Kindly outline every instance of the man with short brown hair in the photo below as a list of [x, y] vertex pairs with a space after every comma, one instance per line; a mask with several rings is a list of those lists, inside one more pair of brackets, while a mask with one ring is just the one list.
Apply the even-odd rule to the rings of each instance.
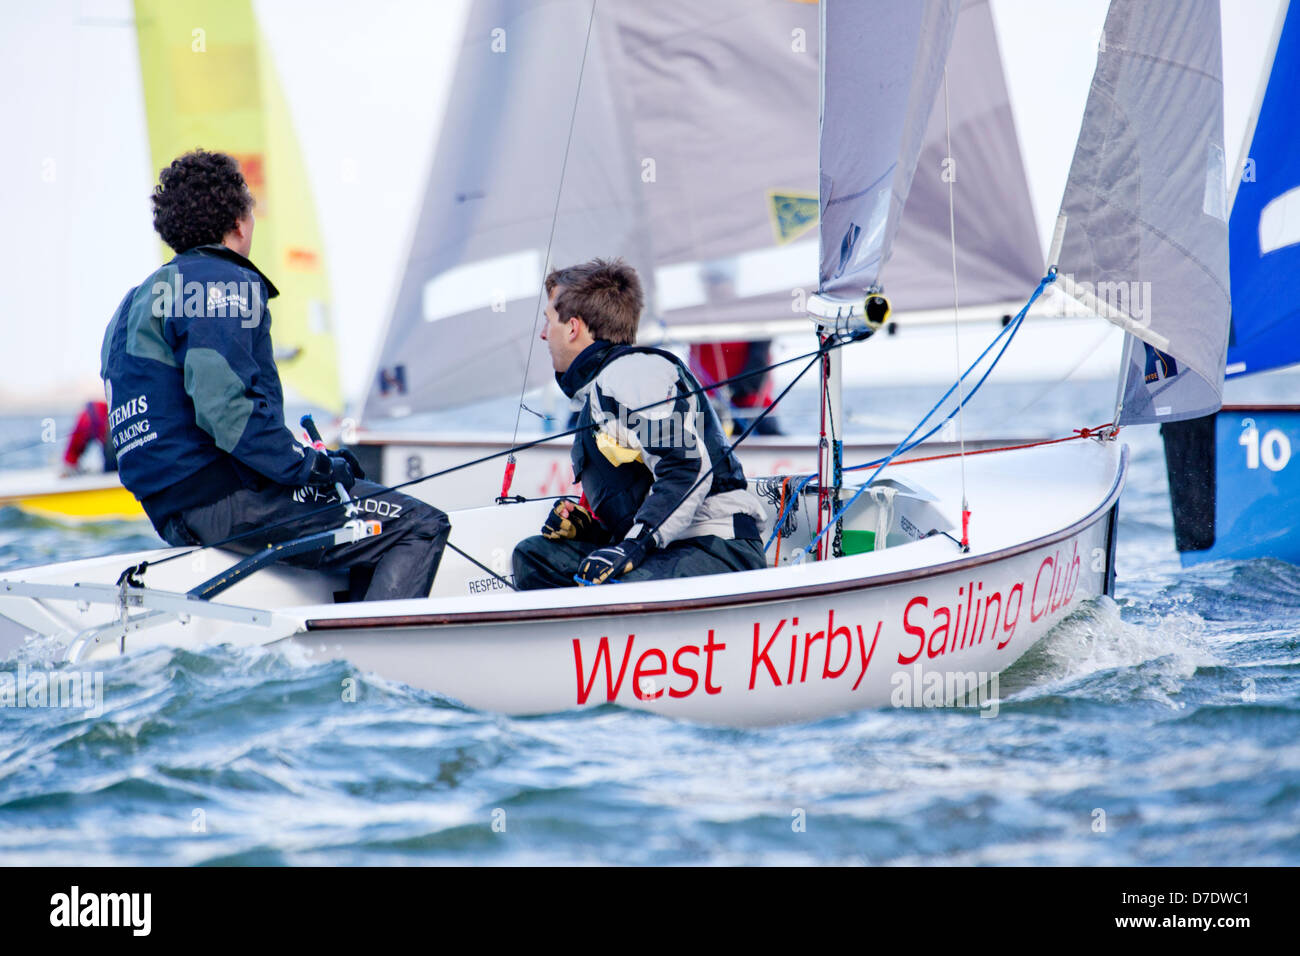
[[[620, 259], [609, 261], [597, 258], [588, 262], [562, 269], [553, 270], [545, 279], [545, 288], [551, 300], [550, 307], [565, 315], [591, 317], [584, 322], [593, 339], [628, 345], [635, 343], [644, 297], [639, 277], [633, 268]], [[544, 333], [543, 340], [550, 341]]]
[[558, 501], [541, 534], [521, 541], [513, 555], [516, 586], [526, 589], [683, 577], [762, 568], [766, 564], [760, 538], [763, 507], [748, 488], [741, 466], [727, 445], [720, 424], [690, 371], [671, 353], [634, 344], [644, 299], [638, 273], [623, 261], [598, 259], [548, 274], [544, 283], [549, 296], [543, 332], [561, 390], [582, 402], [572, 453], [574, 476], [583, 486], [583, 503]]

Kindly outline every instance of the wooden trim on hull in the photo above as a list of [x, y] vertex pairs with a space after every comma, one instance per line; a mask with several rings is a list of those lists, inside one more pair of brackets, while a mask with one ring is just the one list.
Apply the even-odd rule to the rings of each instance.
[[[824, 596], [885, 586], [962, 571], [996, 562], [1070, 538], [1101, 520], [1110, 520], [1110, 513], [1117, 507], [1128, 465], [1128, 448], [1121, 448], [1121, 457], [1114, 482], [1102, 504], [1083, 518], [1059, 531], [991, 553], [924, 568], [770, 591], [661, 602], [639, 602], [576, 608], [534, 608], [507, 612], [497, 611], [312, 619], [305, 622], [307, 631], [383, 629], [414, 627], [430, 627], [545, 620], [574, 619], [630, 614], [658, 613], [749, 605], [763, 605], [801, 598]], [[1110, 538], [1113, 543], [1115, 522], [1111, 521]]]

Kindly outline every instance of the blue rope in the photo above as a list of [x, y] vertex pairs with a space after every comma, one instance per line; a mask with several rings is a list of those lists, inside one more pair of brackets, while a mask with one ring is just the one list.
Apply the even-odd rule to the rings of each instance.
[[[828, 523], [801, 553], [809, 554], [822, 538], [842, 517], [895, 457], [921, 444], [934, 434], [962, 408], [977, 392], [1002, 357], [1034, 302], [1057, 277], [1057, 268], [1052, 266], [1014, 319], [1004, 327], [977, 358], [889, 455], [871, 462], [842, 469], [842, 471], [861, 470], [875, 465], [876, 469], [850, 499], [836, 512]], [[958, 386], [984, 359], [1005, 334], [1006, 340], [989, 366], [975, 385], [943, 420], [914, 442], [913, 437], [940, 408]]]
[[769, 550], [778, 535], [788, 515], [798, 500], [799, 496], [808, 483], [818, 476], [814, 473], [803, 477], [790, 494], [787, 503], [775, 523], [773, 532], [763, 547], [765, 552]]

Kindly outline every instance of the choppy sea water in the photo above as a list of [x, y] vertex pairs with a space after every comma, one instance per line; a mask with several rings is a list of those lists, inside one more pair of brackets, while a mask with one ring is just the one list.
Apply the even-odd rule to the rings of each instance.
[[[1105, 864], [1300, 864], [1300, 568], [1275, 561], [1224, 563], [1182, 571], [1174, 552], [1162, 452], [1154, 429], [1126, 429], [1133, 462], [1121, 506], [1117, 593], [1084, 606], [1001, 677], [998, 716], [983, 718], [979, 709], [871, 710], [805, 725], [741, 731], [704, 728], [613, 707], [523, 719], [481, 712], [358, 671], [344, 660], [312, 665], [279, 650], [142, 651], [106, 665], [104, 712], [0, 708], [0, 862], [7, 864]], [[1106, 421], [1113, 387], [1099, 383], [1055, 391], [1024, 385], [989, 387], [971, 407], [966, 434], [1056, 434]], [[129, 523], [74, 529], [0, 510], [0, 570], [153, 545], [152, 535]], [[867, 428], [925, 411], [934, 389], [857, 390], [846, 395], [846, 416]], [[1293, 401], [1296, 378], [1276, 377], [1257, 383], [1253, 397]], [[813, 406], [812, 396], [793, 392], [786, 427], [803, 425]], [[18, 442], [35, 427], [28, 420], [0, 424], [0, 442]], [[21, 655], [25, 667], [48, 667], [49, 649], [35, 645]], [[359, 683], [356, 703], [341, 703], [340, 687], [349, 676]], [[31, 464], [39, 449], [0, 461], [6, 467]]]

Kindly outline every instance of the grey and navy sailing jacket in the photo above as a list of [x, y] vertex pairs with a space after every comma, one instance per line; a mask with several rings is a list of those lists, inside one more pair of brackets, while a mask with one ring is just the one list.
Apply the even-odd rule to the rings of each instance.
[[725, 538], [757, 538], [764, 513], [758, 498], [749, 492], [740, 462], [730, 451], [712, 405], [697, 392], [699, 386], [687, 368], [671, 353], [657, 349], [598, 341], [583, 351], [557, 380], [565, 394], [582, 402], [572, 453], [573, 471], [595, 516], [615, 540], [638, 537], [643, 531], [654, 529], [654, 543], [661, 548], [684, 538], [713, 535]]
[[100, 353], [109, 411], [108, 427], [123, 484], [138, 498], [157, 529], [167, 518], [196, 505], [210, 503], [243, 487], [257, 488], [273, 483], [291, 486], [306, 485], [313, 457], [285, 426], [281, 384], [273, 358], [268, 301], [279, 293], [249, 260], [222, 245], [204, 245], [179, 254], [127, 294], [108, 325]]

